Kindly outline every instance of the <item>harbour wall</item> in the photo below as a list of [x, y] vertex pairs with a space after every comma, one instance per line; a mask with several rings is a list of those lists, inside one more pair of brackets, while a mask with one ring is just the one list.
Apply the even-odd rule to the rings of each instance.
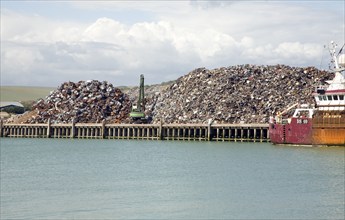
[[181, 140], [204, 141], [223, 141], [246, 142], [269, 142], [268, 124], [161, 124], [106, 124], [105, 122], [99, 123], [81, 123], [59, 124], [51, 124], [49, 120], [47, 124], [4, 124], [1, 120], [0, 127], [0, 136], [14, 138], [70, 138], [93, 139], [137, 139], [160, 140]]

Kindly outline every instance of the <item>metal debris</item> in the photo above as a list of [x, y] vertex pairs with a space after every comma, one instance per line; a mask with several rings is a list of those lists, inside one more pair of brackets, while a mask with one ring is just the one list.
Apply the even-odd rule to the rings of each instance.
[[313, 67], [303, 68], [282, 65], [268, 66], [244, 65], [227, 67], [210, 70], [203, 68], [196, 69], [188, 74], [180, 78], [166, 89], [158, 95], [152, 95], [150, 98], [154, 107], [152, 113], [153, 119], [153, 123], [157, 123], [161, 120], [165, 123], [207, 123], [207, 119], [212, 119], [217, 123], [267, 123], [270, 115], [275, 113], [296, 102], [314, 104], [314, 101], [311, 95], [315, 86], [324, 81], [333, 78], [332, 73], [325, 71], [321, 71]]
[[86, 81], [79, 81], [78, 83], [70, 82], [65, 82], [43, 100], [44, 99], [39, 100], [33, 107], [38, 113], [30, 119], [25, 122], [28, 123], [46, 123], [50, 117], [52, 123], [71, 123], [73, 119], [77, 123], [98, 123], [104, 120], [110, 123], [120, 123], [126, 121], [131, 107], [131, 102], [126, 94], [122, 93], [120, 89], [113, 87], [113, 85], [105, 81], [101, 82], [94, 80], [90, 80]]
[[[146, 115], [153, 118], [152, 123], [199, 123], [207, 123], [209, 119], [213, 119], [215, 123], [268, 123], [269, 116], [296, 102], [314, 105], [312, 94], [314, 87], [333, 77], [333, 73], [319, 70], [313, 67], [301, 68], [282, 65], [268, 66], [246, 65], [239, 65], [210, 70], [203, 68], [199, 68], [169, 84], [145, 86]], [[73, 119], [80, 123], [96, 123], [104, 120], [108, 123], [130, 123], [129, 115], [131, 104], [136, 98], [138, 92], [137, 88], [130, 89], [125, 94], [119, 89], [114, 87], [109, 82], [90, 81], [81, 81], [77, 83], [69, 82], [64, 83], [43, 100], [39, 100], [34, 106], [36, 113], [23, 123], [46, 123], [50, 117], [52, 123], [71, 123]]]

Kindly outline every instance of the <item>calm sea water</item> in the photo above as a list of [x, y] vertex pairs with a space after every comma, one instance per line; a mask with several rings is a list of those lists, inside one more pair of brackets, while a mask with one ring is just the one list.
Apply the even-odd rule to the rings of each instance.
[[1, 219], [217, 219], [344, 219], [344, 181], [344, 148], [333, 147], [328, 148], [279, 147], [264, 143], [196, 142], [93, 140], [39, 139], [0, 139], [1, 147]]

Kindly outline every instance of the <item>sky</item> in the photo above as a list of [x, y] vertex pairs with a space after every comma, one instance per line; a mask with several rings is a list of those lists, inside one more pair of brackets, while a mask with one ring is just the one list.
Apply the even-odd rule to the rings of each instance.
[[197, 68], [204, 67], [211, 69], [245, 64], [262, 65], [271, 65], [282, 64], [297, 67], [313, 66], [320, 69], [328, 69], [329, 54], [325, 46], [334, 40], [340, 47], [344, 44], [345, 34], [345, 0], [333, 1], [299, 1], [295, 0], [285, 1], [170, 1], [15, 1], [1, 0], [1, 86], [15, 85], [56, 87], [67, 81], [77, 82], [81, 80], [92, 80], [107, 81], [116, 86], [128, 86], [139, 85], [139, 74], [145, 74], [145, 84], [155, 84], [176, 79]]

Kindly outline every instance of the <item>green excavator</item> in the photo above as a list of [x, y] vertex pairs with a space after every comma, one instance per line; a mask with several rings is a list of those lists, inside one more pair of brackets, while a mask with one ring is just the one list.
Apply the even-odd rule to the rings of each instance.
[[132, 107], [132, 109], [130, 113], [130, 117], [133, 123], [147, 123], [148, 121], [146, 117], [145, 116], [145, 109], [144, 84], [144, 76], [142, 73], [140, 76], [139, 95], [137, 102], [137, 104], [133, 104]]

